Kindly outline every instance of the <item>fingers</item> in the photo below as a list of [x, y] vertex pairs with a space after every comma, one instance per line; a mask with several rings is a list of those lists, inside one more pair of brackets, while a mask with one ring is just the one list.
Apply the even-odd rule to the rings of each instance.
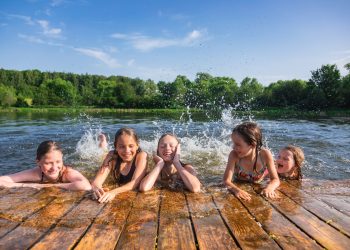
[[114, 199], [115, 195], [111, 194], [113, 193], [107, 192], [105, 193], [104, 194], [104, 195], [97, 200], [101, 203], [106, 203]]
[[95, 187], [93, 190], [93, 195], [95, 199], [99, 199], [101, 197], [105, 194], [105, 191], [101, 188]]

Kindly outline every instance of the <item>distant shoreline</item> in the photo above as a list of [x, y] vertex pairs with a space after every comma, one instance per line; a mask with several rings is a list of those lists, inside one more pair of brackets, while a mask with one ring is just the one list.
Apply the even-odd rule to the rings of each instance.
[[[81, 107], [17, 107], [10, 107], [6, 108], [0, 108], [0, 115], [4, 113], [67, 113], [71, 114], [83, 112], [93, 114], [113, 113], [118, 114], [154, 114], [158, 115], [165, 114], [178, 114], [190, 112], [192, 114], [199, 114], [207, 112], [207, 110], [193, 109], [134, 109], [112, 108]], [[297, 110], [290, 108], [270, 108], [268, 109], [243, 111], [239, 110], [232, 110], [233, 113], [239, 116], [248, 116], [274, 118], [331, 118], [333, 117], [349, 119], [350, 117], [350, 109], [332, 109], [319, 111]], [[221, 110], [208, 111], [213, 114], [221, 112]]]

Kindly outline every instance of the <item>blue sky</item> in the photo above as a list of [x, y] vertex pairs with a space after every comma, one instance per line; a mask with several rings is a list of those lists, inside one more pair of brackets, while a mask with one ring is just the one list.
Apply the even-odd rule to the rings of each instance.
[[58, 71], [82, 74], [121, 75], [146, 79], [172, 81], [178, 75], [184, 75], [193, 80], [197, 72], [206, 72], [216, 76], [229, 76], [240, 82], [245, 76], [257, 78], [264, 86], [278, 80], [295, 79], [309, 79], [311, 75], [310, 71], [319, 68], [324, 64], [337, 64], [343, 75], [347, 73], [343, 66], [350, 61], [350, 0], [246, 0], [228, 1], [190, 0], [184, 1], [146, 0], [142, 1], [130, 0], [46, 0], [0, 0], [0, 68], [21, 70], [36, 69], [43, 71]]

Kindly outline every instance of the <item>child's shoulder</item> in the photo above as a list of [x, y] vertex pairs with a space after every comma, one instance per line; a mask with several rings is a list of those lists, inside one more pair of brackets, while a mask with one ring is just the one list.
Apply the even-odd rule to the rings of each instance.
[[231, 150], [230, 154], [229, 155], [229, 160], [235, 161], [239, 159], [239, 158], [236, 152], [234, 151], [236, 150]]
[[260, 155], [265, 159], [272, 157], [272, 152], [268, 149], [266, 148], [262, 148], [260, 151]]
[[144, 151], [142, 151], [138, 153], [137, 156], [138, 158], [142, 158], [147, 157], [147, 153]]

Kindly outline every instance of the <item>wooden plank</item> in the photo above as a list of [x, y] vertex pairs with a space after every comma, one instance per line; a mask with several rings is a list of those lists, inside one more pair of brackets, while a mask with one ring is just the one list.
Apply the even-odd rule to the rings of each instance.
[[196, 249], [195, 239], [192, 228], [188, 209], [185, 196], [182, 192], [165, 189], [162, 191], [162, 195], [160, 209], [159, 234], [158, 238], [158, 242], [157, 249]]
[[[2, 220], [1, 233], [1, 237], [3, 237], [10, 232], [15, 228], [23, 221], [31, 215], [35, 213], [41, 209], [54, 200], [54, 197], [51, 196], [50, 191], [45, 189], [41, 190], [37, 190], [24, 188], [25, 189], [14, 189], [9, 193], [5, 196], [1, 198], [0, 207], [0, 217]], [[27, 197], [26, 190], [29, 194]]]
[[302, 248], [307, 249], [322, 249], [322, 247], [287, 219], [279, 212], [271, 206], [269, 202], [259, 195], [256, 194], [251, 186], [245, 185], [239, 185], [240, 187], [251, 195], [252, 199], [249, 201], [242, 201], [245, 206], [249, 211], [262, 226], [265, 231], [283, 248], [290, 249], [298, 249]]
[[[228, 192], [224, 193], [220, 190], [219, 192], [212, 192], [213, 197], [215, 202], [227, 224], [230, 228], [238, 242], [241, 248], [246, 249], [281, 249], [272, 238], [266, 233], [249, 213], [239, 200], [232, 194]], [[254, 200], [256, 195], [252, 195]]]
[[20, 222], [17, 222], [1, 218], [0, 219], [0, 241], [1, 243], [1, 238], [5, 236], [6, 234], [10, 232], [20, 224]]
[[190, 210], [191, 216], [193, 223], [198, 243], [200, 249], [238, 249], [238, 247], [224, 223], [214, 203], [210, 194], [200, 193], [186, 193], [186, 196]]
[[301, 181], [294, 181], [290, 180], [287, 182], [302, 190], [314, 195], [318, 194], [335, 195], [335, 196], [339, 195], [346, 196], [350, 197], [350, 179], [342, 180], [320, 180], [308, 179], [304, 179]]
[[300, 190], [299, 190], [292, 185], [285, 182], [280, 184], [279, 190], [293, 200], [315, 215], [325, 222], [331, 225], [345, 234], [350, 237], [350, 217], [346, 216], [342, 213], [323, 202], [315, 198], [311, 195]]
[[1, 238], [11, 231], [21, 223], [24, 217], [33, 212], [32, 210], [27, 211], [28, 213], [21, 212], [22, 215], [19, 219], [17, 216], [13, 216], [16, 210], [21, 208], [17, 208], [17, 206], [23, 205], [26, 201], [32, 199], [29, 197], [44, 191], [30, 188], [5, 188], [1, 190], [0, 203], [0, 238]]
[[63, 215], [68, 211], [74, 206], [76, 202], [82, 198], [82, 193], [74, 192], [63, 192], [52, 202], [44, 208], [31, 216], [23, 223], [0, 240], [0, 249], [27, 249], [34, 243], [44, 234], [49, 230], [51, 226], [55, 224], [60, 218]]
[[269, 201], [276, 209], [290, 220], [300, 228], [307, 234], [318, 242], [319, 244], [328, 249], [348, 249], [350, 243], [350, 239], [332, 227], [315, 216], [293, 200], [289, 199], [289, 197], [278, 191], [277, 192], [281, 198], [273, 200], [269, 198]]
[[87, 229], [90, 225], [93, 220], [106, 204], [100, 204], [96, 201], [89, 198], [84, 198], [76, 207], [62, 218], [55, 227], [46, 234], [38, 243], [34, 245], [32, 249], [67, 249], [71, 248], [76, 244]]
[[133, 203], [136, 196], [136, 192], [126, 192], [121, 194], [120, 194], [112, 201], [106, 205], [101, 213], [96, 218], [94, 222], [83, 237], [75, 248], [76, 249], [115, 249], [118, 240], [123, 228], [125, 224]]
[[126, 224], [118, 242], [116, 249], [154, 249], [156, 244], [158, 221], [158, 214], [160, 195], [160, 190], [154, 190], [144, 193], [138, 193], [129, 216]]
[[[338, 195], [339, 196], [329, 195], [318, 195], [317, 198], [323, 201], [329, 205], [330, 206], [336, 209], [342, 213], [348, 216], [350, 216], [350, 197], [346, 196], [342, 196]], [[349, 229], [350, 231], [350, 226]]]

